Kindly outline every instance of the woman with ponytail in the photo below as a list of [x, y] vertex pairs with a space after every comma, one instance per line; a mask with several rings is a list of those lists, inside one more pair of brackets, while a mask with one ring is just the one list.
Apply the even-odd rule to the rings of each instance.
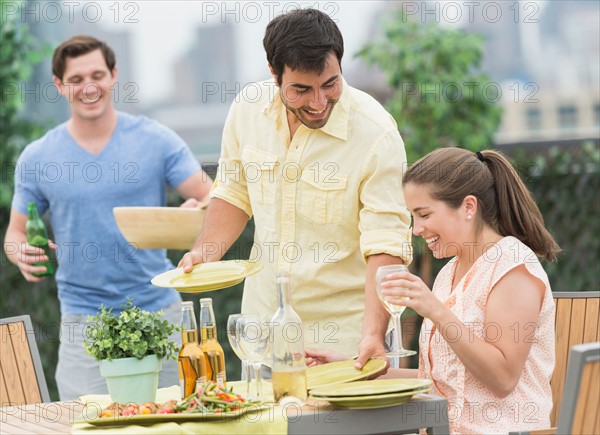
[[[547, 276], [538, 258], [555, 262], [559, 247], [546, 229], [537, 205], [509, 161], [499, 152], [490, 150], [474, 153], [460, 148], [441, 148], [427, 155], [409, 168], [402, 179], [405, 199], [413, 218], [413, 235], [423, 237], [436, 258], [453, 257], [437, 275], [432, 292], [419, 277], [407, 272], [391, 274], [383, 284], [385, 297], [391, 303], [410, 307], [424, 317], [420, 338], [419, 370], [389, 369], [387, 377], [419, 377], [433, 380], [433, 392], [448, 399], [451, 433], [506, 433], [510, 430], [529, 430], [549, 427], [552, 404], [550, 380], [554, 366], [554, 304]], [[308, 353], [309, 363], [320, 363], [337, 359], [332, 353]]]

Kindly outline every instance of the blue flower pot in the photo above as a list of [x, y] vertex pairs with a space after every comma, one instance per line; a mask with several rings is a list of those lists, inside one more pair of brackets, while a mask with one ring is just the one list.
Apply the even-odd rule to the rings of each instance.
[[155, 401], [158, 384], [158, 376], [162, 366], [162, 360], [158, 359], [156, 355], [149, 355], [141, 359], [133, 358], [125, 358], [109, 360], [103, 360], [99, 362], [100, 370], [101, 375], [105, 378], [112, 401], [122, 403], [139, 403]]

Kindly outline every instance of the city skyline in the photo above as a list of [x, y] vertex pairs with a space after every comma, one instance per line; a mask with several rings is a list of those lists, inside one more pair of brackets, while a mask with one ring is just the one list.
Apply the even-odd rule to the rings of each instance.
[[[120, 110], [151, 115], [173, 128], [186, 139], [195, 150], [211, 149], [213, 155], [218, 151], [220, 131], [231, 99], [245, 84], [269, 78], [262, 42], [265, 27], [274, 15], [299, 7], [316, 7], [330, 15], [338, 24], [344, 36], [346, 50], [342, 65], [345, 78], [353, 85], [372, 93], [384, 102], [388, 88], [383, 75], [359, 62], [353, 55], [367, 43], [383, 35], [383, 23], [400, 7], [408, 19], [457, 27], [483, 35], [486, 39], [483, 68], [502, 92], [505, 115], [498, 136], [499, 141], [521, 140], [526, 129], [531, 137], [542, 136], [538, 130], [561, 130], [570, 135], [579, 118], [588, 126], [584, 133], [598, 137], [598, 110], [600, 71], [598, 2], [539, 1], [503, 2], [415, 2], [411, 1], [293, 2], [273, 2], [127, 1], [99, 2], [28, 2], [23, 19], [31, 26], [35, 33], [52, 47], [73, 34], [89, 33], [106, 40], [118, 52], [119, 84], [115, 94], [115, 102]], [[69, 117], [65, 102], [28, 101], [27, 110], [36, 116], [43, 111], [61, 121]], [[34, 81], [51, 84], [47, 58], [36, 70]]]

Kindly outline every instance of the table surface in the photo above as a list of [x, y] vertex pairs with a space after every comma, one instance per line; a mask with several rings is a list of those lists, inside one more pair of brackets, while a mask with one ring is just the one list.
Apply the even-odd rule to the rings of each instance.
[[[420, 427], [429, 428], [429, 433], [437, 435], [449, 433], [447, 401], [437, 396], [422, 394], [403, 404], [390, 407], [355, 410], [335, 409], [329, 405], [305, 406], [301, 414], [288, 415], [288, 431], [289, 435], [300, 434], [337, 434], [342, 433], [346, 435], [359, 434], [396, 434], [405, 431], [413, 432]], [[80, 418], [83, 405], [78, 401], [70, 401], [0, 407], [0, 434], [14, 435], [19, 434], [40, 434], [47, 435], [71, 433], [71, 422]]]

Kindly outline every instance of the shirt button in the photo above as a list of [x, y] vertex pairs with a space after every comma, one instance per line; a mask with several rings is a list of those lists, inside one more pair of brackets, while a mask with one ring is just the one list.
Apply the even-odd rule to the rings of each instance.
[[283, 171], [283, 176], [286, 182], [293, 183], [298, 182], [300, 178], [302, 173], [301, 168], [296, 164], [291, 163], [293, 164], [286, 164]]

